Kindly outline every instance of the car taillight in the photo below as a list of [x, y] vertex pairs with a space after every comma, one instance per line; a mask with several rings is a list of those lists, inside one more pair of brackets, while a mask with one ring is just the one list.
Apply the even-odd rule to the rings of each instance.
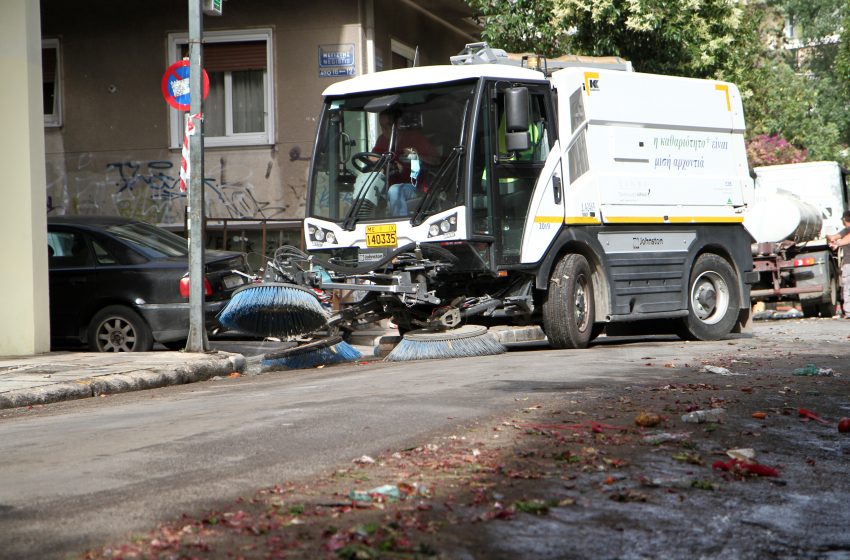
[[794, 260], [793, 265], [795, 267], [811, 266], [817, 263], [816, 262], [815, 258], [810, 257], [808, 258], [799, 258]]
[[[181, 297], [186, 298], [190, 298], [190, 276], [185, 276], [180, 279], [179, 285], [179, 289]], [[204, 281], [204, 290], [206, 296], [212, 295], [213, 291], [211, 284], [205, 276]]]

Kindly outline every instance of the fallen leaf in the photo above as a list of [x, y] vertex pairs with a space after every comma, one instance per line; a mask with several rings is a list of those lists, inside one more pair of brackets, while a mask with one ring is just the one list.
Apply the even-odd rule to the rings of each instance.
[[798, 412], [799, 417], [805, 418], [806, 421], [811, 420], [819, 423], [823, 425], [828, 425], [829, 423], [811, 411], [803, 408], [800, 408]]
[[642, 411], [634, 417], [634, 422], [637, 426], [644, 427], [653, 427], [657, 426], [662, 423], [663, 419], [660, 415], [650, 412]]

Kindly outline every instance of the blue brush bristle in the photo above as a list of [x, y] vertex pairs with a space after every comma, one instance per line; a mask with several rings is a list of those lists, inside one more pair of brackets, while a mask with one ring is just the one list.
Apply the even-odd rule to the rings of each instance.
[[261, 366], [262, 371], [269, 371], [281, 369], [305, 369], [320, 366], [353, 361], [362, 357], [361, 353], [351, 345], [342, 340], [335, 344], [322, 346], [311, 350], [301, 351], [297, 348], [274, 355], [270, 355], [263, 359]]
[[316, 296], [306, 289], [293, 285], [267, 283], [248, 286], [236, 291], [218, 316], [220, 324], [230, 330], [235, 330], [257, 336], [292, 337], [309, 333], [327, 326], [327, 316]]
[[440, 359], [494, 355], [504, 353], [506, 349], [485, 327], [469, 325], [445, 333], [421, 331], [412, 331], [405, 335], [384, 360], [389, 361], [409, 361], [431, 359]]

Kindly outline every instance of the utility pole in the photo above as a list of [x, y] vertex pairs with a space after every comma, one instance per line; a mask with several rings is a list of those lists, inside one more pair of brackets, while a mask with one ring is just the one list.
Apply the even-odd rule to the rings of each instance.
[[[203, 120], [199, 119], [196, 123], [195, 133], [189, 137], [190, 147], [190, 167], [188, 225], [189, 234], [190, 314], [189, 334], [186, 348], [186, 352], [204, 352], [209, 348], [205, 325], [204, 302], [204, 222], [205, 218], [204, 195]], [[203, 38], [201, 0], [188, 0], [189, 8], [190, 109], [189, 118], [203, 113], [202, 41]]]

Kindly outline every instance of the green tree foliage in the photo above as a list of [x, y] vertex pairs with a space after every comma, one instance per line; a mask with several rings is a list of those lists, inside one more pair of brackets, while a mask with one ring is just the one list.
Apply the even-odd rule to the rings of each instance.
[[[790, 16], [805, 32], [806, 40], [831, 36], [842, 29], [850, 29], [850, 2], [844, 0], [610, 0], [467, 0], [484, 25], [483, 39], [492, 45], [513, 52], [536, 52], [549, 56], [568, 54], [619, 56], [631, 60], [637, 71], [727, 80], [736, 83], [743, 94], [749, 139], [758, 139], [765, 146], [756, 146], [750, 153], [767, 153], [797, 161], [805, 153], [809, 159], [836, 159], [850, 164], [845, 144], [850, 143], [850, 42], [846, 32], [840, 42], [815, 51], [804, 69], [796, 69], [794, 60], [783, 47], [782, 21]], [[779, 143], [784, 149], [771, 152], [772, 142]]]
[[552, 57], [563, 54], [608, 55], [620, 56], [632, 61], [643, 72], [710, 76], [736, 51], [736, 38], [744, 12], [736, 3], [723, 0], [467, 0], [485, 26], [482, 37], [495, 46], [514, 52], [538, 52]]

